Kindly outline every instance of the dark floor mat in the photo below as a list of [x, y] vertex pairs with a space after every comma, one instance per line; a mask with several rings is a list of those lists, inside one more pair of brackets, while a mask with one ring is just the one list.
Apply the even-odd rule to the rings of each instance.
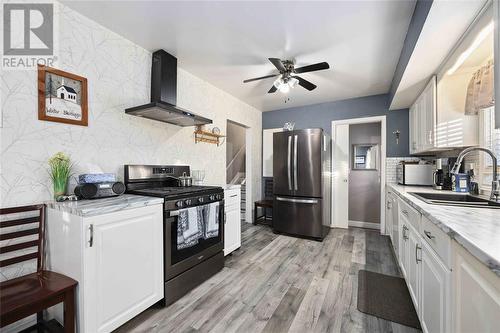
[[402, 278], [382, 274], [364, 270], [359, 270], [358, 277], [358, 296], [357, 307], [359, 311], [384, 319], [414, 328], [421, 329], [417, 315], [404, 279]]

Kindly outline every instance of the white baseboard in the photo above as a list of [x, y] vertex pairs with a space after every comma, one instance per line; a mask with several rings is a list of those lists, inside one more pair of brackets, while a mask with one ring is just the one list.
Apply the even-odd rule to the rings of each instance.
[[380, 230], [380, 223], [365, 222], [359, 221], [355, 221], [349, 220], [348, 223], [349, 226], [356, 227], [372, 229]]

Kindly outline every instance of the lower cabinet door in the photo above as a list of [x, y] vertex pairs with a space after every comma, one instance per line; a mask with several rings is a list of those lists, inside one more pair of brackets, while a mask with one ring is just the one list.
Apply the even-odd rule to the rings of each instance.
[[232, 209], [225, 212], [226, 216], [226, 222], [224, 228], [224, 255], [227, 255], [235, 250], [241, 246], [241, 223], [240, 218], [241, 214], [239, 208], [239, 204], [237, 209]]
[[453, 266], [453, 283], [452, 292], [454, 301], [452, 318], [453, 322], [453, 326], [452, 331], [459, 333], [475, 332], [488, 333], [498, 332], [500, 327], [500, 277], [490, 270], [487, 266], [480, 262], [457, 243], [453, 242], [453, 251], [454, 255]]
[[[406, 278], [407, 274], [406, 269], [407, 271], [408, 259], [408, 241], [407, 237], [408, 231], [407, 223], [402, 223], [401, 225], [399, 237], [399, 251], [398, 258], [401, 270], [404, 277]], [[405, 222], [404, 218], [400, 221]]]
[[449, 325], [450, 301], [449, 291], [451, 280], [451, 272], [445, 266], [427, 243], [423, 240], [422, 245], [421, 280], [421, 296], [420, 309], [422, 328], [424, 333], [428, 333], [441, 332], [445, 333], [450, 331]]
[[415, 306], [417, 313], [419, 313], [420, 301], [420, 280], [421, 258], [421, 252], [420, 237], [418, 232], [410, 225], [408, 227], [408, 248], [406, 273], [406, 277], [408, 282], [409, 290]]
[[132, 209], [93, 218], [84, 219], [87, 230], [87, 242], [84, 255], [85, 288], [83, 297], [85, 324], [85, 332], [110, 332], [163, 298], [163, 216], [162, 205]]

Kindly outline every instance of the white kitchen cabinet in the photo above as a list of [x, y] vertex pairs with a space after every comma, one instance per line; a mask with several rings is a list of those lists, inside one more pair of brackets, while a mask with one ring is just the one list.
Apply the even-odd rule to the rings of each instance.
[[225, 202], [225, 214], [224, 237], [224, 254], [225, 256], [237, 249], [241, 246], [241, 189], [238, 185], [227, 189], [226, 188], [224, 194]]
[[385, 225], [386, 231], [385, 229], [385, 234], [389, 236], [391, 240], [391, 242], [394, 242], [392, 234], [393, 228], [393, 215], [392, 213], [394, 198], [391, 191], [390, 190], [386, 190], [386, 194], [385, 198], [386, 198], [385, 218], [386, 220]]
[[452, 283], [453, 305], [452, 316], [453, 326], [452, 331], [459, 333], [474, 332], [489, 333], [498, 332], [500, 325], [500, 278], [487, 267], [471, 255], [457, 242], [452, 241], [453, 263]]
[[437, 99], [436, 76], [433, 76], [423, 91], [418, 97], [414, 103], [410, 108], [410, 115], [409, 119], [410, 123], [410, 154], [416, 154], [434, 150], [435, 146], [435, 132], [437, 108], [436, 109]]
[[[128, 209], [89, 217], [76, 215], [51, 208], [47, 209], [47, 223], [48, 269], [70, 276], [78, 281], [77, 294], [77, 324], [78, 332], [110, 332], [120, 326], [163, 298], [163, 204]], [[48, 313], [60, 321], [62, 317], [62, 308], [58, 307]]]
[[424, 333], [443, 332], [450, 332], [449, 322], [450, 314], [450, 298], [449, 294], [450, 286], [450, 277], [451, 273], [449, 269], [445, 267], [440, 259], [435, 253], [430, 245], [425, 240], [421, 244], [421, 277], [420, 310], [420, 316], [422, 327]]
[[398, 208], [399, 210], [399, 222], [400, 226], [399, 243], [399, 252], [398, 250], [399, 256], [399, 263], [402, 273], [405, 278], [407, 277], [407, 270], [409, 258], [409, 248], [408, 235], [409, 231], [408, 226], [410, 224], [406, 215], [402, 213], [400, 204]]
[[415, 308], [418, 315], [420, 312], [420, 300], [421, 278], [421, 248], [420, 235], [410, 223], [407, 230], [408, 235], [407, 244], [408, 247], [406, 272], [407, 276], [407, 282], [409, 289], [410, 294], [413, 300]]

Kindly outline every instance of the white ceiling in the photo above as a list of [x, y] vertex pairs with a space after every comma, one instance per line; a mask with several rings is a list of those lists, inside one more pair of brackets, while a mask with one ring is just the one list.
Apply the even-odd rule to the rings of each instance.
[[[180, 67], [261, 110], [265, 111], [383, 93], [388, 92], [415, 4], [413, 1], [391, 1], [273, 2], [228, 2], [102, 1], [98, 3], [89, 1], [64, 1], [68, 6], [150, 51], [162, 48], [177, 57]], [[299, 86], [286, 95], [291, 99], [285, 104], [285, 95], [280, 93], [266, 94], [274, 79], [242, 84], [244, 79], [266, 75], [275, 72], [268, 58], [295, 59], [297, 66], [326, 61], [330, 64], [331, 70], [302, 74], [304, 78], [316, 84], [318, 88], [310, 93]]]

